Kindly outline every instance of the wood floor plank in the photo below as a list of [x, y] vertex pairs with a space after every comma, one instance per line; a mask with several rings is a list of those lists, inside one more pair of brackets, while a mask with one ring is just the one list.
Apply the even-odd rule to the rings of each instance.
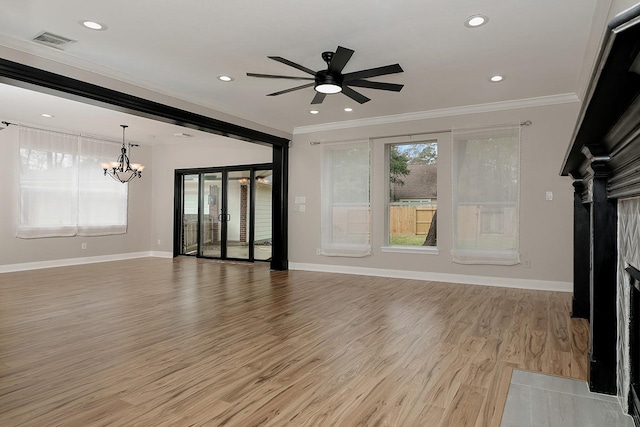
[[570, 319], [571, 295], [563, 293], [300, 271], [274, 272], [265, 264], [227, 263], [184, 257], [170, 260], [151, 258], [0, 274], [0, 425], [4, 427], [61, 425], [194, 426], [374, 425], [385, 426], [497, 426], [506, 397], [510, 369], [517, 368], [586, 379], [589, 330], [584, 319]]
[[498, 369], [499, 374], [494, 379], [489, 389], [481, 411], [476, 423], [476, 427], [500, 427], [503, 412], [505, 407], [510, 384], [513, 370], [513, 366], [507, 363], [501, 362], [501, 365]]
[[487, 393], [486, 389], [479, 387], [463, 384], [460, 387], [451, 405], [446, 410], [439, 426], [444, 427], [454, 426], [459, 427], [472, 427], [476, 425], [477, 419], [482, 405]]

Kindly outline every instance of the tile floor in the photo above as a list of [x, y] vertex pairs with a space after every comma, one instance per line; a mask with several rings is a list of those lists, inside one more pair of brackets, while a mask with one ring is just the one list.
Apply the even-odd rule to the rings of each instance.
[[500, 427], [613, 427], [634, 427], [631, 417], [623, 413], [617, 397], [589, 392], [587, 382], [519, 370], [514, 370]]

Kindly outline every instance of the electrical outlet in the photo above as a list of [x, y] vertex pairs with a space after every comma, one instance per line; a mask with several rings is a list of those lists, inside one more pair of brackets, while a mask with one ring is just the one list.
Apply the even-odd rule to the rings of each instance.
[[545, 197], [547, 201], [552, 201], [554, 197], [553, 192], [551, 191], [547, 191]]
[[81, 245], [81, 249], [85, 250], [86, 248], [87, 250], [87, 243], [82, 243]]
[[531, 261], [527, 259], [528, 260], [523, 260], [523, 267], [526, 268], [530, 268], [531, 266]]

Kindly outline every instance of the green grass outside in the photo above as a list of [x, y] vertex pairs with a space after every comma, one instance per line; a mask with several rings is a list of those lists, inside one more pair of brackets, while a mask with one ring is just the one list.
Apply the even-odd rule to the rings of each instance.
[[394, 235], [390, 235], [390, 245], [407, 246], [422, 246], [425, 240], [426, 235], [392, 234]]

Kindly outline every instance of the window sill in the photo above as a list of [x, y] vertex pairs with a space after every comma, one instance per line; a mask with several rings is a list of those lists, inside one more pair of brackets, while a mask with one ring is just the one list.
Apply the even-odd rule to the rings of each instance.
[[403, 246], [381, 246], [381, 252], [390, 253], [413, 253], [428, 254], [432, 254], [436, 255], [439, 254], [439, 249], [436, 247], [425, 247]]

